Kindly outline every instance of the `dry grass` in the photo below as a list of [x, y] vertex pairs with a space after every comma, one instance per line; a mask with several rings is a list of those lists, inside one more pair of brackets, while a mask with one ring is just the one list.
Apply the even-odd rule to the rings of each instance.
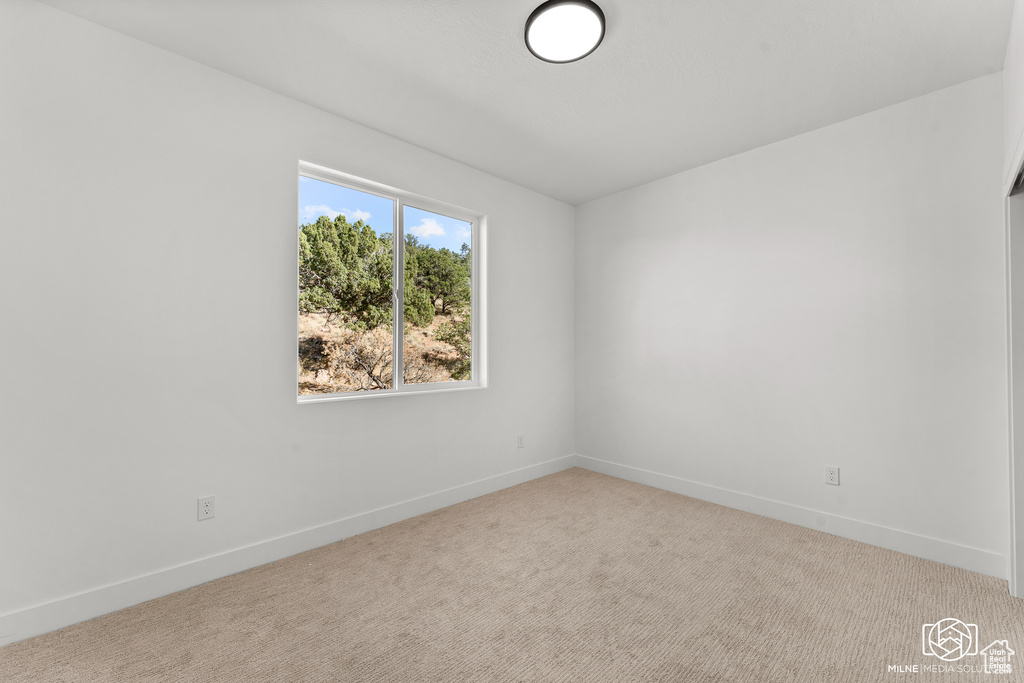
[[[315, 314], [300, 314], [298, 336], [298, 386], [300, 395], [320, 394], [378, 390], [390, 388], [393, 363], [392, 350], [392, 333], [390, 327], [381, 327], [365, 332], [353, 331], [334, 321], [325, 326], [325, 315]], [[450, 345], [434, 338], [438, 327], [454, 317], [438, 314], [431, 325], [422, 328], [406, 325], [403, 378], [405, 383], [434, 383], [452, 381], [449, 368], [457, 358], [457, 350]]]

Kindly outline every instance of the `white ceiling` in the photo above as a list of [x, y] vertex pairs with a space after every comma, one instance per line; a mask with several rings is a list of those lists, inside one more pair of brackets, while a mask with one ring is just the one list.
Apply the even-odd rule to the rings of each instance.
[[574, 205], [1002, 69], [1013, 0], [598, 0], [609, 22], [603, 44], [585, 60], [560, 66], [532, 58], [523, 41], [524, 22], [539, 0], [43, 0], [50, 5]]

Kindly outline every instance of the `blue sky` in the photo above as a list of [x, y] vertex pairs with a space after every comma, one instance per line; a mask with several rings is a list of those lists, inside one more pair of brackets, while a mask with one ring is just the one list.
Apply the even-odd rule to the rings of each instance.
[[[299, 225], [315, 221], [318, 216], [325, 215], [332, 219], [342, 213], [351, 224], [361, 219], [378, 233], [394, 232], [393, 217], [393, 201], [371, 194], [306, 177], [300, 175], [299, 196]], [[463, 243], [470, 243], [471, 223], [427, 211], [406, 206], [404, 221], [406, 233], [416, 235], [421, 243], [437, 248], [447, 248], [458, 253]]]

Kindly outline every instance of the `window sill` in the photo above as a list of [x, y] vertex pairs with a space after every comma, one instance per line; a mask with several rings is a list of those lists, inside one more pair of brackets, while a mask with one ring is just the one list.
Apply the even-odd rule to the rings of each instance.
[[407, 385], [401, 390], [387, 390], [323, 394], [309, 394], [297, 396], [297, 404], [301, 405], [339, 401], [361, 400], [388, 397], [446, 393], [485, 389], [487, 386], [466, 382], [461, 382], [454, 386], [447, 386], [428, 385], [423, 388], [409, 388], [416, 385]]

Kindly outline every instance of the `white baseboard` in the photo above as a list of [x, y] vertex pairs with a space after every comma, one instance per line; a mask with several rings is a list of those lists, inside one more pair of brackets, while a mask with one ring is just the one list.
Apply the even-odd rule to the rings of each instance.
[[899, 530], [756, 496], [577, 454], [576, 466], [585, 469], [703, 500], [732, 508], [881, 547], [1002, 579], [1007, 579], [1008, 558], [1004, 555], [913, 533]]
[[476, 481], [322, 525], [162, 570], [157, 572], [101, 587], [0, 616], [0, 646], [52, 631], [245, 570], [467, 500], [573, 467], [576, 457], [569, 455], [560, 458]]

